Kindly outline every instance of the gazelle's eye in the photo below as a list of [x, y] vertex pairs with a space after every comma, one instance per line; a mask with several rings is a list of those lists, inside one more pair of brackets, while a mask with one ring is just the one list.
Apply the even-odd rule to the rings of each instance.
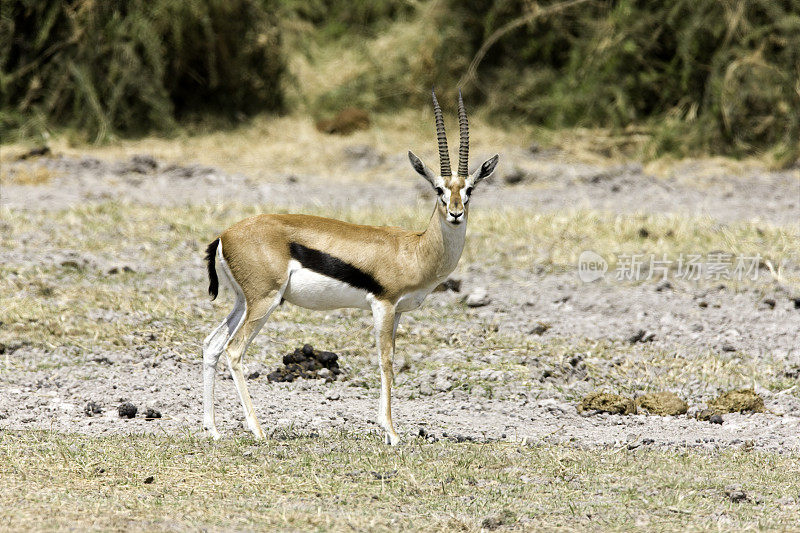
[[435, 190], [437, 194], [437, 195], [441, 196], [443, 193], [444, 192], [442, 188], [438, 187], [436, 187]]
[[465, 192], [465, 194], [468, 198], [473, 190], [473, 188], [472, 187], [468, 187]]

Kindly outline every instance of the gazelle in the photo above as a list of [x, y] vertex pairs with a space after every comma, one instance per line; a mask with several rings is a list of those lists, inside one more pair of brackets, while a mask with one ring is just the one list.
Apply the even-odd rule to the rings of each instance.
[[427, 180], [437, 193], [436, 205], [427, 228], [421, 232], [406, 231], [400, 228], [357, 225], [337, 220], [308, 215], [286, 214], [259, 215], [242, 220], [226, 230], [208, 246], [206, 257], [210, 281], [209, 292], [213, 300], [218, 294], [217, 260], [236, 297], [234, 308], [227, 317], [204, 341], [204, 429], [217, 439], [220, 435], [215, 424], [214, 393], [216, 368], [221, 352], [226, 351], [229, 368], [244, 410], [247, 428], [260, 440], [264, 434], [256, 417], [242, 370], [242, 356], [271, 313], [284, 301], [309, 309], [324, 310], [350, 307], [372, 310], [381, 377], [381, 390], [378, 421], [386, 432], [386, 442], [395, 445], [399, 442], [391, 417], [394, 341], [401, 313], [418, 308], [427, 295], [455, 269], [464, 248], [469, 199], [475, 185], [493, 172], [498, 161], [498, 154], [489, 159], [471, 176], [468, 172], [469, 133], [466, 112], [459, 92], [459, 115], [460, 137], [458, 173], [452, 176], [442, 113], [434, 92], [433, 101], [441, 172], [436, 174], [409, 150], [408, 155], [414, 170]]

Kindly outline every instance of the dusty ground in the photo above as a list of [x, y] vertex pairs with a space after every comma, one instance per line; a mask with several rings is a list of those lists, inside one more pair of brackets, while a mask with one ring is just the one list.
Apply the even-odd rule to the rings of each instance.
[[[502, 153], [500, 175], [475, 195], [468, 239], [473, 241], [454, 276], [463, 282], [462, 292], [434, 293], [421, 310], [403, 316], [398, 341], [395, 421], [406, 441], [423, 432], [438, 438], [492, 439], [599, 446], [721, 448], [744, 445], [774, 452], [800, 452], [800, 171], [769, 172], [755, 168], [733, 171], [715, 161], [678, 164], [662, 177], [649, 176], [639, 165], [605, 166], [570, 162], [560, 153], [512, 149]], [[0, 341], [0, 429], [51, 429], [89, 433], [197, 433], [201, 418], [200, 342], [209, 329], [225, 316], [231, 295], [209, 304], [200, 249], [226, 224], [263, 209], [297, 210], [424, 227], [432, 200], [401, 155], [355, 146], [342, 152], [336, 168], [351, 169], [358, 179], [296, 174], [235, 175], [212, 167], [175, 165], [146, 157], [120, 160], [55, 156], [3, 164]], [[351, 431], [376, 431], [377, 383], [368, 315], [357, 310], [321, 313], [285, 308], [276, 313], [248, 354], [249, 388], [265, 431], [290, 429], [308, 435], [341, 427]], [[574, 257], [586, 248], [607, 257], [619, 251], [760, 253], [764, 258], [757, 281], [684, 281], [670, 274], [670, 283], [603, 281], [585, 284], [576, 277]], [[671, 390], [689, 402], [691, 415], [721, 391], [750, 386], [765, 398], [767, 414], [725, 414], [722, 426], [685, 417], [580, 415], [575, 408], [581, 396], [599, 387], [632, 396], [654, 390]], [[349, 378], [327, 385], [324, 380], [274, 384], [265, 378], [284, 354], [306, 342], [338, 353]], [[241, 415], [232, 382], [223, 378], [217, 389], [219, 427], [225, 434], [241, 433]], [[473, 309], [462, 304], [463, 295], [485, 287], [490, 303]], [[128, 400], [140, 407], [139, 419], [120, 419], [116, 406]], [[165, 417], [153, 421], [140, 418], [146, 405], [158, 408]], [[83, 413], [87, 400], [100, 404], [105, 412], [90, 418]], [[647, 343], [628, 340], [641, 329], [647, 333]]]

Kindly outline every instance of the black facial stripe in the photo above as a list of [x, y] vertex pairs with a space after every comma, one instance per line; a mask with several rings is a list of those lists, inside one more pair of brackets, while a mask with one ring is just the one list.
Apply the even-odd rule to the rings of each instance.
[[333, 256], [321, 251], [307, 247], [295, 242], [290, 242], [290, 254], [292, 258], [300, 262], [302, 266], [320, 274], [336, 279], [356, 288], [365, 290], [371, 294], [379, 295], [383, 293], [384, 289], [373, 276]]

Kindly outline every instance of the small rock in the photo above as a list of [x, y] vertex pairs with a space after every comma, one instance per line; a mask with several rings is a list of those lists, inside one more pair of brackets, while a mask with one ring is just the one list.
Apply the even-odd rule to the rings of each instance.
[[117, 274], [123, 272], [130, 273], [135, 271], [131, 266], [127, 265], [113, 265], [107, 269], [107, 274]]
[[256, 370], [252, 372], [247, 376], [247, 379], [252, 380], [256, 379], [260, 377], [260, 372], [257, 370]]
[[717, 414], [714, 414], [709, 417], [708, 421], [713, 424], [717, 424], [719, 425], [723, 424], [723, 419], [721, 415]]
[[421, 395], [429, 396], [433, 394], [433, 389], [429, 383], [425, 382], [423, 382], [419, 387], [420, 396]]
[[161, 412], [153, 408], [147, 408], [144, 414], [144, 418], [152, 420], [153, 419], [158, 419], [162, 418], [162, 416]]
[[478, 287], [473, 290], [464, 300], [467, 306], [473, 308], [485, 306], [489, 304], [491, 300], [486, 289], [481, 287]]
[[437, 391], [442, 392], [446, 392], [450, 390], [453, 386], [453, 382], [447, 377], [442, 376], [438, 378], [434, 383], [433, 388]]
[[725, 495], [731, 502], [736, 503], [747, 502], [749, 498], [745, 491], [738, 485], [729, 485], [725, 487]]
[[548, 323], [542, 322], [538, 322], [529, 332], [530, 334], [535, 335], [541, 335], [548, 331], [552, 326]]
[[130, 402], [125, 402], [118, 407], [118, 413], [120, 418], [127, 418], [131, 419], [135, 417], [138, 411], [138, 408]]
[[727, 344], [723, 344], [721, 348], [723, 352], [734, 352], [737, 350], [736, 349], [733, 345], [729, 344], [725, 343]]
[[764, 306], [770, 309], [774, 309], [776, 305], [776, 301], [771, 298], [767, 298], [763, 300], [763, 302]]
[[328, 390], [325, 394], [326, 399], [331, 401], [335, 401], [340, 399], [340, 393], [334, 390]]
[[633, 344], [638, 343], [645, 343], [652, 342], [655, 338], [655, 333], [649, 332], [643, 329], [639, 329], [638, 331], [627, 339], [629, 343]]
[[371, 474], [375, 480], [385, 480], [393, 478], [397, 475], [397, 470], [390, 470], [392, 471], [380, 472], [372, 471]]
[[149, 476], [144, 479], [144, 483], [147, 484], [152, 484], [154, 481], [154, 476]]
[[660, 292], [672, 289], [672, 284], [668, 281], [663, 281], [656, 286], [656, 291]]
[[84, 409], [85, 415], [91, 417], [102, 413], [102, 407], [93, 401], [88, 401]]
[[529, 174], [525, 170], [517, 166], [513, 166], [506, 171], [505, 171], [503, 175], [503, 179], [506, 184], [513, 185], [518, 184], [528, 179]]
[[129, 171], [144, 174], [150, 172], [158, 168], [158, 163], [155, 158], [149, 155], [133, 155], [130, 161]]

